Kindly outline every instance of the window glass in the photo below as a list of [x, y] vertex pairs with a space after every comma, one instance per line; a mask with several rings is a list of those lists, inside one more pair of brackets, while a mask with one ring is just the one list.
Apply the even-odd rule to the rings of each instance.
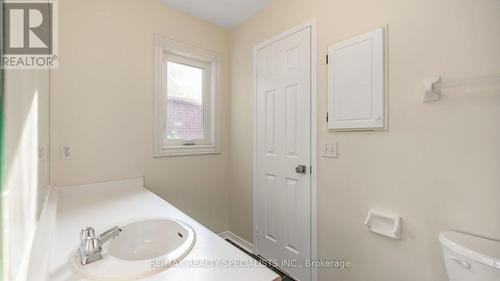
[[200, 140], [204, 138], [204, 119], [203, 96], [203, 69], [193, 66], [167, 61], [167, 90], [166, 131], [167, 139], [178, 139], [188, 141]]

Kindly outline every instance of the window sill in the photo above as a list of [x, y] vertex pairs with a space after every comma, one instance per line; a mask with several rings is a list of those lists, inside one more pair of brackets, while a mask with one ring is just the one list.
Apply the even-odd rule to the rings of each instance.
[[211, 154], [221, 154], [220, 147], [209, 145], [199, 145], [197, 146], [175, 146], [163, 147], [154, 151], [153, 156], [155, 158], [165, 157], [182, 156], [208, 155]]

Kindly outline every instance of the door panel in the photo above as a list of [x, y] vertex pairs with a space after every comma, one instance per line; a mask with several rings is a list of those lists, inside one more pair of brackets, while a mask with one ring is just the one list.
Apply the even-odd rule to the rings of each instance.
[[272, 243], [276, 243], [276, 236], [277, 238], [276, 230], [277, 220], [276, 216], [277, 210], [276, 206], [273, 201], [274, 197], [278, 196], [276, 188], [275, 189], [276, 183], [276, 176], [268, 174], [266, 176], [267, 180], [266, 187], [272, 195], [266, 198], [266, 214], [265, 218], [266, 222], [265, 232], [264, 233], [266, 238]]
[[266, 140], [267, 154], [274, 154], [275, 136], [275, 117], [276, 115], [275, 110], [275, 106], [276, 90], [272, 89], [265, 93], [265, 126]]
[[[256, 58], [257, 79], [256, 86], [257, 101], [256, 170], [256, 226], [258, 254], [272, 261], [277, 261], [279, 266], [297, 280], [310, 280], [310, 269], [298, 266], [311, 257], [310, 243], [311, 236], [310, 221], [311, 178], [309, 173], [311, 160], [311, 29], [308, 27], [258, 50]], [[297, 165], [305, 165], [307, 173], [296, 173]]]
[[286, 155], [289, 157], [297, 157], [297, 150], [298, 116], [298, 110], [297, 97], [299, 89], [297, 84], [286, 87], [286, 93], [285, 91], [286, 107], [286, 116], [285, 120], [286, 126], [285, 125], [286, 135], [285, 139], [286, 143]]

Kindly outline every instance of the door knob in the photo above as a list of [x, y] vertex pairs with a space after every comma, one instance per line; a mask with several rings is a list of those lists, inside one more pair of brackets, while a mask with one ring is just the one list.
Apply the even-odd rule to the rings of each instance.
[[295, 169], [296, 173], [301, 174], [306, 174], [307, 170], [307, 167], [304, 165], [298, 165]]

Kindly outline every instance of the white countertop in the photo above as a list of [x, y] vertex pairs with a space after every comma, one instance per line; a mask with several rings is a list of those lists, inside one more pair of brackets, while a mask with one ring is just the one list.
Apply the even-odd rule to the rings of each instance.
[[[177, 219], [185, 222], [192, 226], [196, 234], [196, 242], [193, 248], [183, 261], [199, 263], [199, 261], [218, 261], [218, 266], [198, 267], [183, 267], [175, 266], [157, 274], [140, 280], [149, 280], [188, 281], [205, 280], [222, 281], [226, 280], [253, 281], [279, 281], [280, 277], [276, 273], [261, 265], [257, 265], [254, 259], [230, 244], [208, 229], [176, 208], [143, 187], [143, 178], [128, 180], [67, 187], [58, 189], [58, 199], [57, 214], [52, 244], [49, 271], [49, 281], [77, 281], [86, 279], [73, 272], [68, 262], [71, 251], [78, 246], [80, 229], [86, 226], [93, 226], [100, 232], [120, 223], [138, 219], [163, 217]], [[225, 266], [231, 262], [241, 265], [251, 264], [249, 266]]]

